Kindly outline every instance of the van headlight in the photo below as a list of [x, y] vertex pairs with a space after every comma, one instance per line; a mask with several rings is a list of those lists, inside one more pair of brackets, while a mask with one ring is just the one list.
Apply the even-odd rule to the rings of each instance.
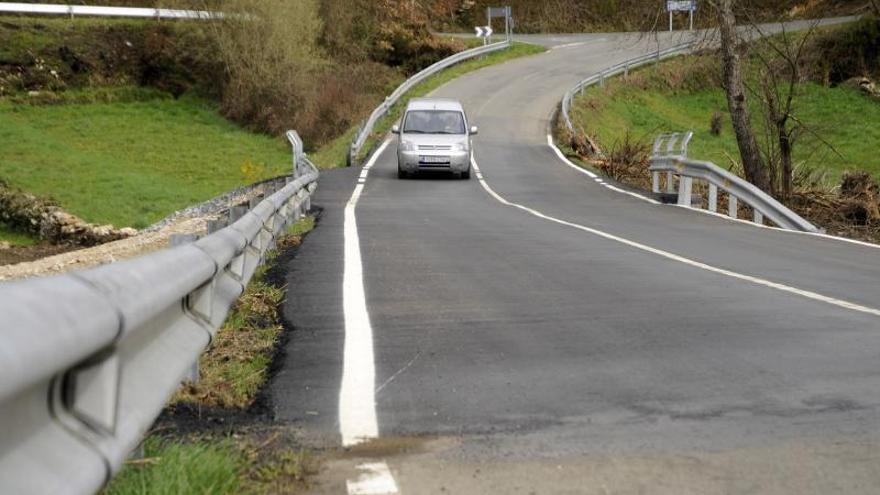
[[467, 143], [461, 142], [457, 143], [456, 143], [452, 146], [453, 151], [464, 152], [468, 150], [468, 146]]
[[413, 142], [409, 141], [401, 141], [400, 145], [400, 149], [403, 151], [414, 151], [415, 149], [415, 145]]

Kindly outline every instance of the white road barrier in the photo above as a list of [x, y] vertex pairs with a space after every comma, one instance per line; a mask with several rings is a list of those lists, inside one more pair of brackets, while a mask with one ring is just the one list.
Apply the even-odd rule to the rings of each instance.
[[92, 6], [61, 4], [42, 4], [22, 3], [0, 2], [0, 13], [26, 14], [37, 15], [61, 15], [73, 17], [86, 16], [169, 19], [203, 19], [222, 18], [223, 14], [218, 12], [187, 10], [151, 8], [142, 8], [99, 6]]

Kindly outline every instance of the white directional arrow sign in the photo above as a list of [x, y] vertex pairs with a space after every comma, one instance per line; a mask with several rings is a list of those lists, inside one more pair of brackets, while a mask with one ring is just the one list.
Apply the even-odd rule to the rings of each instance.
[[479, 27], [475, 27], [476, 37], [486, 38], [491, 36], [493, 32], [492, 28], [489, 26], [477, 26]]

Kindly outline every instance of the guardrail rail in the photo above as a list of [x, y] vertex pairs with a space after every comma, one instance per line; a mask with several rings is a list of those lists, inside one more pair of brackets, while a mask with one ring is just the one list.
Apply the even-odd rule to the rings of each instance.
[[62, 15], [71, 17], [82, 16], [170, 19], [216, 19], [223, 18], [224, 14], [217, 12], [173, 9], [99, 6], [74, 5], [70, 4], [48, 4], [0, 2], [0, 13], [40, 15]]
[[708, 183], [707, 209], [716, 214], [718, 209], [719, 189], [728, 195], [728, 217], [738, 218], [739, 200], [753, 208], [753, 222], [763, 225], [765, 218], [781, 228], [806, 232], [819, 232], [819, 229], [749, 182], [722, 168], [711, 162], [687, 159], [687, 148], [693, 132], [661, 134], [655, 141], [649, 170], [652, 174], [652, 192], [661, 193], [661, 174], [665, 173], [665, 193], [670, 194], [676, 192], [675, 183], [678, 177], [677, 204], [681, 206], [693, 207], [693, 180], [702, 180]]
[[350, 146], [348, 161], [349, 165], [353, 165], [367, 140], [372, 133], [377, 122], [412, 88], [427, 78], [461, 62], [507, 48], [511, 46], [511, 40], [503, 41], [463, 51], [437, 62], [412, 76], [403, 83], [376, 108], [358, 131]]
[[210, 342], [278, 236], [307, 211], [320, 174], [305, 156], [297, 133], [290, 133], [296, 170], [273, 194], [248, 206], [230, 208], [228, 225], [214, 225], [216, 231], [198, 240], [130, 260], [50, 277], [0, 284], [0, 313], [2, 320], [0, 355], [0, 493], [31, 494], [62, 493], [95, 493], [118, 471]]

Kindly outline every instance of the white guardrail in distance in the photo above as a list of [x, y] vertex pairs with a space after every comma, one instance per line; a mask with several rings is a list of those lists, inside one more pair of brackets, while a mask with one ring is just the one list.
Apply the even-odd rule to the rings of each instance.
[[0, 479], [0, 494], [95, 493], [119, 470], [211, 340], [279, 234], [307, 211], [319, 173], [298, 149], [300, 176], [287, 178], [285, 185], [247, 211], [246, 207], [232, 208], [229, 225], [196, 241], [126, 261], [50, 277], [0, 284]]
[[728, 194], [728, 215], [732, 218], [738, 218], [738, 202], [741, 200], [753, 209], [753, 222], [763, 225], [765, 217], [777, 226], [785, 229], [809, 232], [819, 232], [819, 229], [749, 182], [722, 168], [711, 162], [687, 159], [687, 147], [693, 132], [664, 134], [655, 139], [650, 169], [652, 173], [652, 192], [661, 193], [660, 174], [666, 172], [666, 193], [675, 193], [675, 176], [678, 176], [678, 205], [692, 207], [693, 195], [693, 179], [706, 181], [709, 188], [707, 202], [709, 211], [717, 212], [719, 188]]
[[210, 19], [223, 18], [223, 14], [218, 12], [149, 8], [142, 8], [56, 4], [40, 4], [22, 3], [0, 2], [0, 13], [43, 15], [88, 16], [169, 19]]
[[378, 121], [412, 88], [427, 78], [461, 62], [480, 56], [507, 48], [512, 45], [509, 40], [508, 40], [463, 51], [439, 61], [414, 75], [405, 81], [374, 110], [365, 123], [359, 130], [350, 146], [349, 157], [349, 165], [353, 165], [357, 157]]
[[607, 68], [581, 81], [567, 92], [564, 96], [561, 105], [561, 115], [568, 131], [574, 134], [574, 127], [570, 117], [570, 113], [573, 100], [576, 95], [583, 92], [586, 88], [595, 84], [604, 84], [605, 79], [620, 74], [628, 75], [629, 70], [634, 69], [647, 64], [659, 62], [661, 60], [689, 52], [697, 44], [693, 40], [666, 49], [653, 52], [628, 60]]

